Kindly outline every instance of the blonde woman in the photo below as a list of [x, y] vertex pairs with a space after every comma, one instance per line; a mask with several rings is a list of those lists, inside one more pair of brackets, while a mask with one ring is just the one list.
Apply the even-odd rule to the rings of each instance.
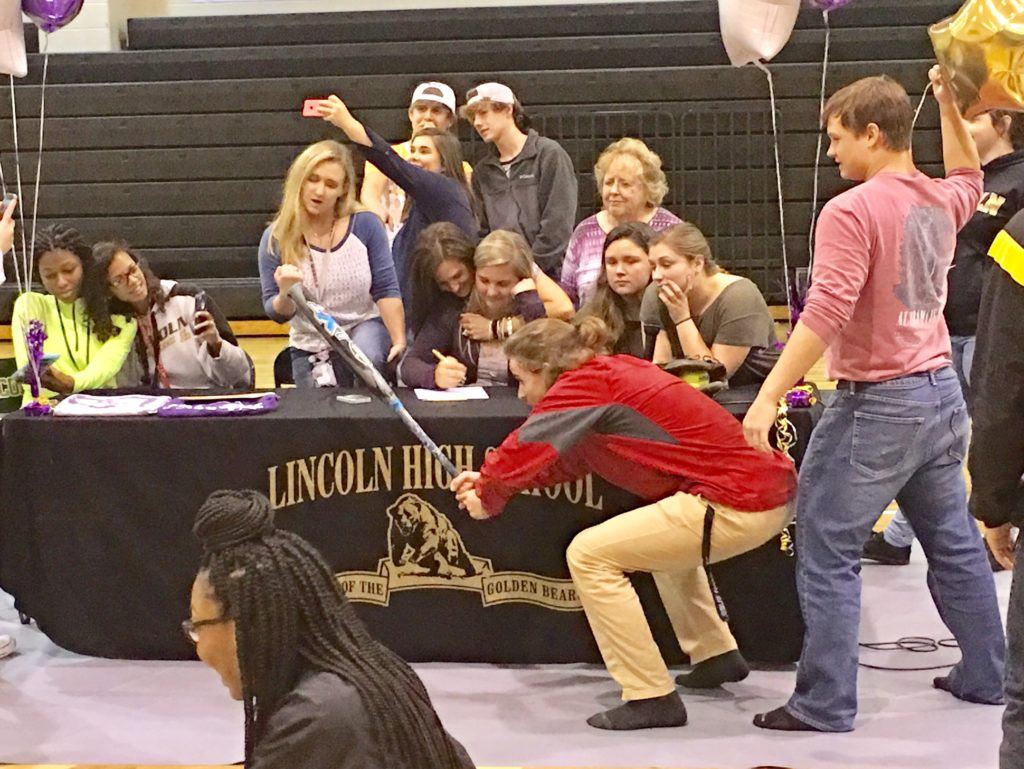
[[608, 234], [621, 224], [634, 221], [646, 224], [658, 232], [681, 221], [678, 217], [660, 206], [669, 189], [659, 156], [638, 139], [624, 138], [608, 146], [599, 157], [594, 168], [595, 180], [602, 199], [602, 210], [581, 222], [573, 232], [562, 267], [561, 284], [576, 306], [581, 307], [593, 296], [602, 267], [604, 242]]
[[355, 378], [343, 361], [330, 349], [307, 320], [294, 316], [297, 309], [287, 293], [292, 286], [300, 283], [307, 298], [325, 308], [343, 326], [378, 369], [398, 358], [405, 349], [405, 321], [400, 292], [384, 226], [376, 216], [357, 207], [353, 163], [348, 149], [333, 141], [321, 141], [306, 148], [293, 162], [286, 177], [280, 209], [262, 236], [259, 251], [259, 266], [264, 306], [269, 317], [280, 323], [291, 321], [289, 341], [293, 351], [292, 369], [296, 386], [353, 386]]
[[502, 386], [514, 383], [501, 343], [523, 323], [545, 316], [545, 307], [537, 292], [532, 254], [524, 238], [516, 233], [500, 230], [490, 234], [477, 246], [474, 256], [475, 274], [473, 288], [465, 302], [448, 301], [436, 307], [418, 332], [401, 367], [402, 380], [411, 387], [446, 389], [469, 383], [487, 386]]

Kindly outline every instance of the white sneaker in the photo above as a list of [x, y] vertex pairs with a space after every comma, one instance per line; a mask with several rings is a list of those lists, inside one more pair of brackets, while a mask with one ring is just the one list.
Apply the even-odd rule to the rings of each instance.
[[11, 635], [0, 635], [0, 659], [7, 657], [14, 653], [16, 649], [16, 641]]

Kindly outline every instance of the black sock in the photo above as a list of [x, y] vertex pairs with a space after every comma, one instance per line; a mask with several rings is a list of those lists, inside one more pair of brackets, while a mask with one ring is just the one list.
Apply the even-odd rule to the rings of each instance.
[[696, 664], [690, 672], [676, 677], [676, 683], [687, 688], [703, 689], [719, 687], [724, 683], [741, 681], [749, 675], [749, 667], [740, 653], [736, 649], [708, 659]]
[[648, 728], [685, 726], [687, 722], [686, 708], [676, 692], [672, 692], [660, 697], [628, 701], [618, 707], [594, 715], [587, 719], [587, 723], [596, 728], [610, 730], [631, 730]]
[[753, 720], [754, 725], [764, 729], [786, 731], [802, 731], [817, 732], [822, 731], [815, 727], [800, 720], [787, 711], [783, 706], [774, 710], [761, 714], [756, 715]]
[[990, 701], [954, 692], [947, 676], [933, 678], [933, 684], [934, 688], [947, 692], [960, 700], [976, 704], [1002, 705], [1004, 702], [1001, 697], [999, 701]]

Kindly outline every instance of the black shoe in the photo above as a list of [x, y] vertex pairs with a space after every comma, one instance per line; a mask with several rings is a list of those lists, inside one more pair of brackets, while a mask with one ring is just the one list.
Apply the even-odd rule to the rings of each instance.
[[736, 649], [696, 663], [690, 673], [678, 675], [675, 680], [678, 685], [688, 688], [699, 689], [706, 689], [720, 687], [723, 683], [743, 681], [749, 674], [749, 668], [745, 660]]
[[594, 715], [587, 719], [587, 723], [593, 727], [608, 730], [633, 730], [649, 728], [674, 727], [686, 726], [687, 714], [684, 704], [676, 692], [672, 692], [660, 697], [628, 701], [618, 707]]
[[879, 532], [873, 532], [863, 547], [862, 558], [885, 565], [900, 566], [909, 564], [911, 546], [901, 547], [894, 546], [885, 541], [883, 533]]

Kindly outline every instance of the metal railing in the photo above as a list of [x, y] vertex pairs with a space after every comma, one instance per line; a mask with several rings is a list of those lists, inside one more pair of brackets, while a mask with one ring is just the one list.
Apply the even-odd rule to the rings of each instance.
[[[640, 139], [660, 155], [670, 188], [662, 206], [698, 226], [708, 239], [714, 255], [723, 268], [754, 280], [770, 302], [784, 302], [782, 258], [770, 112], [762, 104], [711, 105], [672, 111], [666, 109], [547, 113], [540, 109], [531, 118], [539, 133], [559, 141], [572, 158], [579, 184], [577, 222], [601, 209], [592, 169], [600, 153], [611, 143], [627, 136]], [[478, 156], [484, 151], [475, 132], [471, 132], [468, 156]]]

